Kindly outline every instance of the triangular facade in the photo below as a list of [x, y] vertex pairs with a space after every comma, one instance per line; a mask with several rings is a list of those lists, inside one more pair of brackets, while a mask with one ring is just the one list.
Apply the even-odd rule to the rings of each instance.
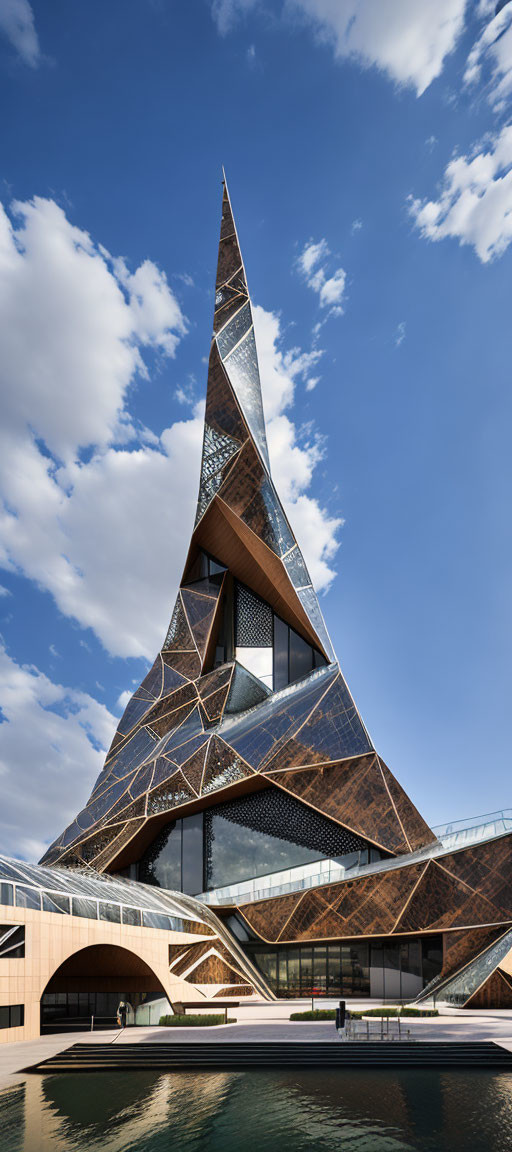
[[45, 863], [90, 864], [101, 870], [138, 869], [141, 879], [165, 859], [167, 885], [195, 893], [241, 874], [237, 862], [250, 845], [254, 869], [261, 868], [257, 838], [265, 837], [273, 852], [267, 872], [276, 864], [353, 857], [369, 860], [415, 851], [436, 838], [375, 751], [336, 660], [308, 570], [271, 478], [251, 304], [228, 192], [224, 184], [212, 343], [209, 362], [203, 450], [197, 515], [183, 577], [164, 644], [150, 671], [127, 705], [101, 773], [86, 806], [45, 855]]

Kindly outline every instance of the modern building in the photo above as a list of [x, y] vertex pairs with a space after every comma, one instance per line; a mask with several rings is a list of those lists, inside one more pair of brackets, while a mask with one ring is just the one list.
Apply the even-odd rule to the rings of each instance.
[[[199, 499], [191, 543], [169, 629], [152, 669], [129, 701], [92, 794], [76, 818], [48, 850], [35, 874], [38, 887], [72, 892], [73, 913], [85, 883], [93, 884], [97, 901], [141, 908], [137, 931], [142, 945], [148, 931], [165, 932], [169, 951], [165, 981], [159, 966], [160, 984], [169, 998], [177, 997], [171, 982], [184, 979], [203, 995], [346, 995], [411, 998], [440, 987], [458, 1003], [512, 1005], [512, 811], [460, 828], [431, 829], [375, 749], [335, 656], [308, 570], [273, 483], [269, 461], [250, 296], [228, 193], [224, 184], [212, 344], [210, 353]], [[148, 910], [179, 918], [181, 927], [153, 929], [143, 921]], [[116, 922], [116, 942], [135, 930], [122, 913]], [[19, 905], [10, 903], [5, 919], [15, 924]], [[100, 911], [91, 931], [94, 942], [102, 920]]]

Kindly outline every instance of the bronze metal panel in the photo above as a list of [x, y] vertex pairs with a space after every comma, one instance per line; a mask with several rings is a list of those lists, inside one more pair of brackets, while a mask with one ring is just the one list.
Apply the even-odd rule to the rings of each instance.
[[[363, 756], [313, 768], [274, 773], [271, 779], [304, 801], [375, 844], [393, 853], [404, 851], [406, 847], [402, 830], [382, 779], [376, 754], [372, 753]], [[273, 763], [281, 757], [279, 752]]]
[[474, 892], [446, 870], [444, 866], [445, 862], [433, 860], [429, 863], [422, 881], [400, 920], [397, 930], [410, 931], [425, 929], [435, 930], [470, 925], [498, 923], [504, 919], [503, 912], [480, 892]]
[[490, 975], [484, 983], [469, 999], [464, 1005], [464, 1009], [480, 1010], [493, 1009], [512, 1010], [512, 981], [497, 967]]
[[208, 381], [205, 423], [221, 435], [226, 435], [242, 444], [249, 436], [249, 432], [222, 363], [216, 343], [213, 342], [210, 353], [208, 372]]
[[430, 843], [435, 842], [435, 836], [414, 805], [382, 759], [379, 756], [379, 761], [385, 783], [388, 789], [398, 817], [402, 826], [411, 851], [416, 851]]
[[456, 972], [476, 957], [503, 934], [503, 925], [493, 928], [476, 928], [451, 931], [443, 933], [443, 967], [440, 975], [443, 980]]

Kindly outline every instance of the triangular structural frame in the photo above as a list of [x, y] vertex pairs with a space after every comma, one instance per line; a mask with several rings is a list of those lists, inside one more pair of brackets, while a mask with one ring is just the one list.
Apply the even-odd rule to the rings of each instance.
[[[85, 807], [45, 854], [44, 863], [83, 864], [94, 858], [107, 871], [135, 863], [162, 825], [229, 800], [259, 792], [275, 798], [278, 812], [299, 811], [312, 828], [332, 824], [334, 842], [387, 855], [406, 854], [436, 839], [375, 750], [337, 662], [309, 572], [271, 477], [252, 310], [245, 270], [227, 186], [224, 181], [212, 341], [209, 360], [203, 448], [197, 513], [184, 573], [161, 653], [125, 709], [103, 768]], [[237, 606], [245, 588], [252, 607], [243, 626], [252, 634], [244, 639]]]

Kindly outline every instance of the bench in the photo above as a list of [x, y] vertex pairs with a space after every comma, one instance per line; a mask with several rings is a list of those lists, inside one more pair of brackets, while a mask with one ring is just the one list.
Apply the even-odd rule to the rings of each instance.
[[200, 1001], [172, 1002], [172, 1006], [174, 1014], [179, 1015], [186, 1015], [187, 1009], [199, 1009], [203, 1011], [207, 1008], [212, 1009], [217, 1008], [224, 1011], [225, 1022], [227, 1023], [228, 1015], [228, 1009], [239, 1007], [240, 1001], [228, 1001], [224, 1000], [218, 1003], [213, 1000], [208, 999], [204, 999]]

